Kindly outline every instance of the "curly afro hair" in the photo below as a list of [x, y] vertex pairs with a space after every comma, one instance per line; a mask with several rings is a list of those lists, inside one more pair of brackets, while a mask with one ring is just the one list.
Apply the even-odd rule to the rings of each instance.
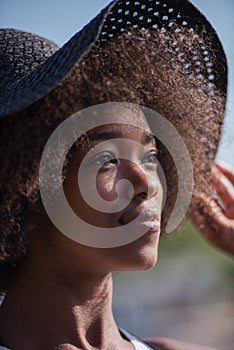
[[[59, 124], [73, 113], [93, 105], [108, 102], [127, 102], [146, 106], [158, 112], [165, 117], [175, 126], [182, 137], [189, 151], [193, 163], [195, 184], [193, 198], [193, 204], [201, 191], [213, 196], [210, 180], [210, 167], [218, 146], [225, 108], [225, 97], [207, 77], [207, 63], [204, 59], [204, 51], [210, 52], [205, 33], [196, 34], [181, 26], [177, 26], [177, 30], [172, 31], [169, 35], [157, 29], [157, 45], [155, 45], [155, 29], [152, 36], [150, 30], [141, 31], [133, 30], [105, 43], [98, 42], [80, 63], [78, 62], [64, 80], [60, 82], [54, 90], [29, 107], [1, 121], [0, 132], [0, 157], [1, 161], [0, 188], [1, 203], [0, 208], [0, 270], [1, 274], [0, 287], [4, 290], [15, 268], [28, 252], [31, 230], [39, 225], [45, 211], [40, 197], [39, 184], [39, 164], [44, 147], [50, 135]], [[159, 159], [165, 174], [169, 194], [163, 214], [163, 222], [165, 223], [173, 207], [177, 193], [177, 172], [172, 157], [162, 144], [158, 141]], [[215, 66], [211, 52], [208, 60]], [[64, 179], [66, 176], [66, 163], [64, 169]], [[74, 148], [79, 150], [79, 142]], [[72, 154], [67, 157], [68, 163]], [[196, 62], [200, 62], [199, 67]]]

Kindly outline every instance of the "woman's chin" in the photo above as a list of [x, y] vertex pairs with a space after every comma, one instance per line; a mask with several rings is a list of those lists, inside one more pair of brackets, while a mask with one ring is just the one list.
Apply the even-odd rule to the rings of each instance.
[[156, 265], [158, 256], [157, 250], [152, 248], [150, 249], [145, 249], [139, 256], [137, 260], [136, 258], [136, 270], [148, 270], [152, 268]]
[[152, 268], [156, 265], [158, 256], [158, 251], [157, 246], [153, 246], [155, 247], [140, 247], [142, 248], [136, 251], [136, 250], [129, 251], [129, 253], [127, 257], [123, 255], [122, 256], [120, 265], [118, 271], [141, 271], [148, 270]]

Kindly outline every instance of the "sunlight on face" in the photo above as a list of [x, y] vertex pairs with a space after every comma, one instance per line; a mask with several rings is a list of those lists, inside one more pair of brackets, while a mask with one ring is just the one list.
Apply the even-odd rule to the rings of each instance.
[[[144, 115], [132, 110], [118, 118], [124, 121], [129, 120], [129, 125], [119, 123], [101, 125], [87, 132], [86, 140], [74, 155], [68, 169], [68, 174], [64, 186], [67, 199], [73, 210], [81, 219], [93, 226], [106, 228], [121, 227], [133, 221], [142, 213], [142, 219], [135, 224], [143, 228], [146, 233], [134, 242], [118, 248], [112, 248], [122, 252], [128, 252], [128, 260], [130, 249], [133, 262], [139, 255], [142, 265], [142, 259], [144, 255], [144, 263], [141, 268], [152, 267], [156, 261], [158, 240], [160, 233], [161, 210], [163, 199], [163, 192], [157, 171], [157, 150], [155, 138], [151, 131]], [[120, 210], [112, 210], [104, 212], [96, 209], [88, 204], [84, 197], [90, 198], [94, 194], [91, 184], [93, 174], [96, 174], [96, 189], [100, 199], [107, 201], [110, 207], [114, 201], [127, 200], [129, 205]], [[85, 156], [85, 160], [82, 164], [85, 174], [85, 179], [80, 190], [77, 180], [77, 173]], [[133, 118], [139, 118], [142, 127], [137, 127], [130, 124]], [[123, 178], [131, 184], [130, 188], [125, 182], [123, 186], [118, 186]], [[125, 142], [129, 140], [133, 142], [129, 148]], [[123, 267], [128, 269], [129, 262]], [[113, 113], [119, 113], [116, 109]]]

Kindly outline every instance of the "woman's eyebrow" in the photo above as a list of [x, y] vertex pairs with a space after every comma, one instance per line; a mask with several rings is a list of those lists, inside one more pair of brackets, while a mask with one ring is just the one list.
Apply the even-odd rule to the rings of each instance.
[[[115, 130], [111, 131], [107, 131], [103, 132], [90, 134], [88, 137], [89, 142], [90, 141], [105, 140], [109, 140], [113, 138], [125, 138], [125, 137], [124, 133], [120, 130]], [[142, 142], [143, 144], [147, 144], [152, 142], [156, 142], [156, 136], [153, 134], [152, 133], [144, 132], [144, 133], [142, 137]]]

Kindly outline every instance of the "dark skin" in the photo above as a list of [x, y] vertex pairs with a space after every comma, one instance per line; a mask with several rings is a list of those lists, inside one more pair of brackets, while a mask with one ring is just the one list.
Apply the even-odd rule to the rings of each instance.
[[[49, 220], [45, 220], [40, 228], [33, 232], [29, 253], [24, 261], [18, 268], [16, 276], [8, 290], [6, 297], [0, 311], [0, 321], [1, 337], [10, 349], [21, 350], [23, 345], [24, 350], [37, 350], [113, 349], [134, 350], [133, 345], [121, 336], [112, 313], [112, 271], [147, 269], [155, 265], [157, 258], [157, 250], [160, 231], [151, 230], [135, 241], [124, 246], [108, 249], [94, 248], [82, 245], [68, 238], [57, 229]], [[143, 153], [141, 146], [129, 150], [132, 161], [122, 161], [118, 163], [107, 159], [106, 165], [101, 168], [97, 178], [97, 187], [102, 197], [107, 200], [113, 200], [115, 178], [128, 178], [134, 186], [134, 193], [132, 201], [126, 210], [121, 212], [118, 217], [114, 214], [107, 215], [98, 213], [87, 208], [83, 210], [79, 191], [75, 190], [77, 165], [82, 157], [81, 153], [72, 161], [64, 187], [65, 192], [74, 211], [88, 218], [92, 216], [92, 224], [98, 224], [101, 220], [107, 227], [111, 223], [117, 227], [122, 219], [127, 220], [135, 216], [139, 212], [162, 206], [162, 188], [156, 173], [156, 165], [155, 161], [156, 145], [154, 140], [146, 141], [145, 133], [151, 133], [146, 123], [144, 129], [122, 126], [118, 127], [118, 131], [122, 131], [122, 137], [132, 139], [146, 147]], [[118, 152], [110, 142], [106, 151]], [[91, 166], [95, 167], [96, 157]], [[107, 126], [103, 131], [110, 131]]]

